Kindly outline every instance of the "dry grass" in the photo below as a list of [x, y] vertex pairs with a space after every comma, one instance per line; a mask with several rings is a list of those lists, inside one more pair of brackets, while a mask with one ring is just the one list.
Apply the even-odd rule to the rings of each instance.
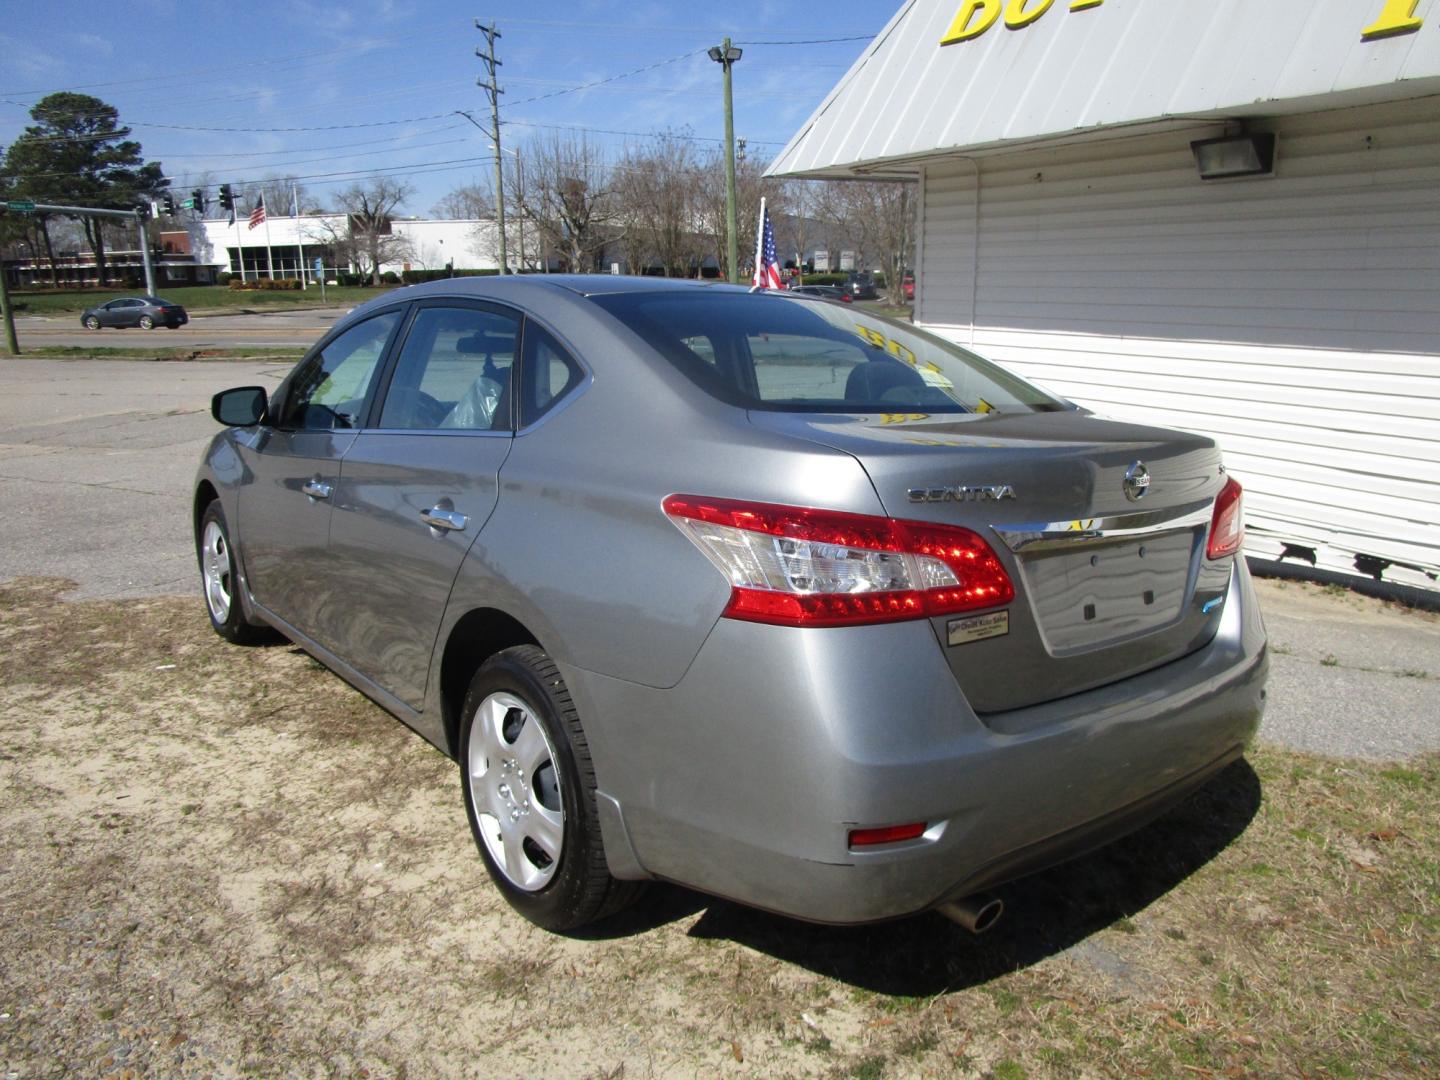
[[1440, 1068], [1440, 871], [1437, 867], [1440, 761], [1378, 767], [1259, 749], [1175, 812], [1122, 845], [1004, 889], [1010, 915], [992, 935], [976, 940], [934, 916], [850, 931], [803, 926], [667, 887], [587, 939], [548, 936], [514, 917], [489, 887], [467, 832], [451, 763], [288, 645], [238, 650], [210, 635], [198, 599], [64, 604], [64, 582], [27, 580], [0, 586], [0, 1077], [87, 1075], [513, 1076], [1221, 1076], [1434, 1075]]

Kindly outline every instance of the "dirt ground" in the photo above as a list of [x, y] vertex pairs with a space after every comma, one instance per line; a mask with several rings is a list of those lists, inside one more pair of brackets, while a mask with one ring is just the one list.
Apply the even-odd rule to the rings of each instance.
[[654, 887], [637, 908], [585, 937], [550, 936], [515, 917], [488, 884], [465, 823], [453, 764], [289, 644], [237, 649], [211, 635], [198, 598], [65, 603], [66, 582], [26, 578], [0, 587], [0, 1080], [58, 1076], [643, 1077], [1436, 1075], [1440, 1065], [1440, 871], [1437, 867], [1440, 765], [1433, 756], [1399, 766], [1336, 761], [1261, 747], [1177, 810], [1120, 846], [1005, 888], [1006, 921], [978, 940], [935, 916], [850, 931], [805, 926], [669, 887]]

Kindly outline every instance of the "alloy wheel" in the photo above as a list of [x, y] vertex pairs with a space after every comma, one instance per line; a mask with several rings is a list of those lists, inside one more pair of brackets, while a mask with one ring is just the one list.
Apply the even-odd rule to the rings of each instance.
[[527, 703], [511, 693], [495, 692], [480, 702], [471, 730], [465, 771], [482, 840], [493, 864], [518, 889], [535, 892], [550, 884], [560, 860], [564, 839], [564, 814], [554, 750], [539, 718]]
[[229, 617], [232, 601], [231, 564], [227, 539], [223, 530], [216, 521], [208, 521], [205, 526], [202, 538], [202, 569], [206, 600], [212, 617], [217, 624], [224, 624]]

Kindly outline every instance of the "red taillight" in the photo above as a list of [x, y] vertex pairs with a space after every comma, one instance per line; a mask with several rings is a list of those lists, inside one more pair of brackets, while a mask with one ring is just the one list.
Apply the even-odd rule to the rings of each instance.
[[663, 501], [664, 511], [730, 581], [733, 595], [723, 615], [734, 619], [795, 626], [839, 626], [915, 619], [999, 606], [1014, 599], [1014, 585], [990, 546], [970, 529], [833, 511], [674, 494]]
[[1243, 496], [1242, 487], [1233, 477], [1229, 477], [1216, 499], [1207, 542], [1206, 556], [1213, 560], [1232, 555], [1241, 548], [1244, 538], [1243, 511]]
[[899, 842], [918, 838], [924, 834], [926, 824], [922, 822], [893, 826], [849, 830], [848, 844], [852, 848]]

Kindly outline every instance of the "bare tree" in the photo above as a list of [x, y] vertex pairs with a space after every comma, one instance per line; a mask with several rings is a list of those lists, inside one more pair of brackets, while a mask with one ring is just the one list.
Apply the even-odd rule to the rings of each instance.
[[903, 304], [902, 278], [904, 267], [911, 265], [915, 228], [916, 203], [913, 182], [838, 181], [825, 184], [817, 200], [817, 211], [822, 220], [850, 235], [859, 248], [858, 253], [864, 265], [880, 264], [886, 271], [886, 289], [892, 303]]
[[[787, 213], [784, 186], [781, 181], [763, 177], [764, 163], [742, 155], [736, 161], [736, 214], [738, 237], [738, 257], [741, 270], [753, 264], [761, 198], [765, 198], [773, 222]], [[726, 203], [726, 182], [724, 153], [718, 149], [707, 156], [702, 172], [699, 220], [701, 231], [723, 274], [727, 272]]]
[[643, 271], [651, 258], [658, 260], [668, 276], [692, 276], [706, 253], [705, 239], [700, 229], [702, 210], [702, 169], [706, 166], [694, 149], [693, 142], [685, 132], [663, 132], [653, 135], [646, 144], [628, 150], [615, 170], [614, 183], [622, 226], [621, 239], [632, 272]]
[[522, 151], [526, 184], [520, 191], [524, 216], [538, 233], [541, 246], [557, 254], [570, 272], [593, 272], [599, 268], [607, 242], [615, 238], [620, 222], [611, 169], [603, 162], [600, 150], [585, 137], [558, 134], [535, 138]]
[[431, 214], [438, 218], [457, 220], [467, 220], [493, 216], [494, 210], [493, 187], [477, 183], [471, 183], [453, 189], [439, 200], [431, 209]]
[[369, 275], [372, 285], [379, 285], [380, 265], [403, 258], [409, 249], [409, 240], [392, 231], [392, 218], [403, 202], [415, 192], [411, 184], [392, 177], [374, 177], [344, 189], [336, 195], [337, 206], [347, 217], [346, 235], [332, 237], [337, 253], [346, 254], [362, 275]]
[[[545, 261], [538, 226], [531, 218], [534, 207], [538, 205], [538, 188], [534, 185], [525, 158], [527, 150], [521, 147], [514, 150], [506, 150], [503, 163], [507, 246], [507, 259], [512, 269], [531, 270], [543, 268]], [[479, 222], [470, 232], [471, 247], [476, 253], [498, 264], [499, 252], [493, 181], [489, 176], [451, 190], [431, 210], [436, 216]]]

